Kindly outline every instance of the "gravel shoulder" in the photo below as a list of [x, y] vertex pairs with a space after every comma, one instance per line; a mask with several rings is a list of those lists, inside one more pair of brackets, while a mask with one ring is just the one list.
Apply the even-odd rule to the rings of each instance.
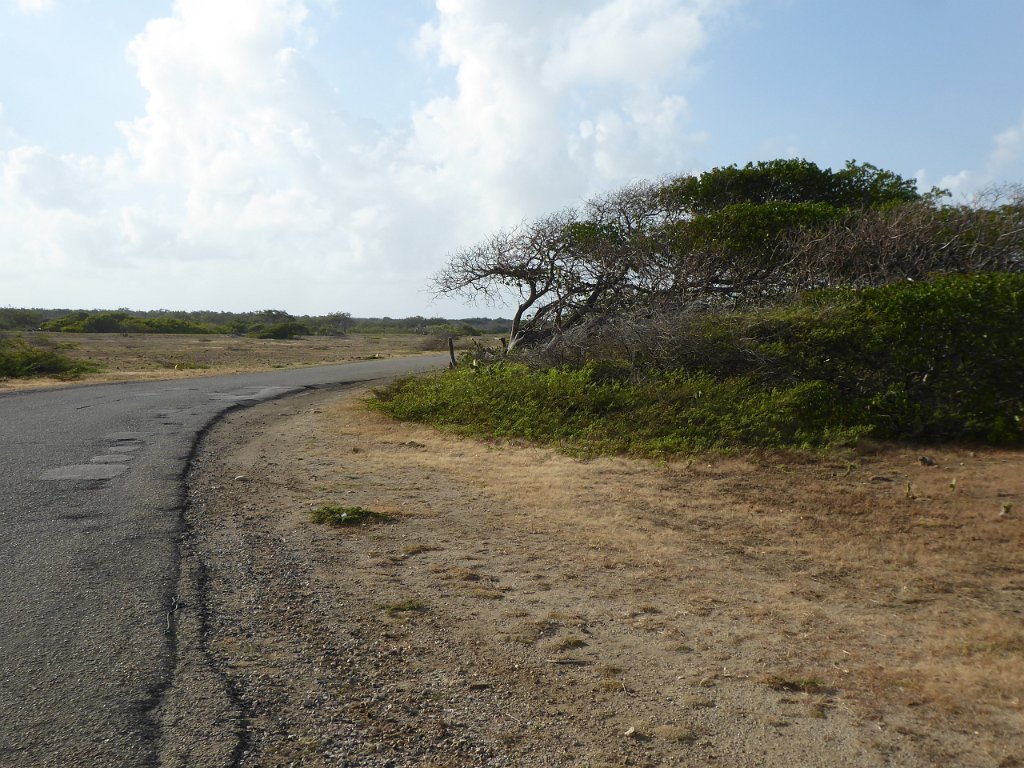
[[[179, 668], [162, 707], [162, 765], [315, 766], [593, 766], [646, 765], [1024, 766], [1024, 582], [1018, 562], [1024, 539], [1024, 457], [1021, 452], [944, 449], [926, 456], [909, 449], [866, 449], [850, 456], [714, 458], [665, 464], [614, 458], [582, 462], [536, 447], [475, 442], [388, 420], [361, 406], [366, 390], [310, 393], [234, 412], [208, 434], [192, 470], [177, 610], [167, 617], [174, 624]], [[324, 504], [362, 506], [388, 516], [390, 521], [339, 529], [311, 523], [310, 511]]]

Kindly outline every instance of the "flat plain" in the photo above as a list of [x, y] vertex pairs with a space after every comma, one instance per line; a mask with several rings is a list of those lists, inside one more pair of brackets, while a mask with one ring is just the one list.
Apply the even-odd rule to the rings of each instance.
[[[76, 383], [90, 383], [181, 378], [276, 369], [297, 366], [323, 365], [440, 351], [446, 347], [446, 340], [411, 334], [352, 334], [342, 337], [310, 336], [287, 340], [259, 339], [218, 334], [83, 334], [26, 332], [0, 334], [19, 337], [31, 345], [57, 351], [72, 359], [96, 364], [102, 369], [75, 379]], [[14, 380], [0, 380], [0, 391], [67, 385], [67, 381], [54, 378], [37, 378]]]

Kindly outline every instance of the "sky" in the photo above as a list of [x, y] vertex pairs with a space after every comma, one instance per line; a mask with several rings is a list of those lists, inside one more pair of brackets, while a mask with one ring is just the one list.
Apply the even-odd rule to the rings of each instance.
[[915, 178], [924, 191], [937, 184], [962, 201], [991, 184], [1024, 182], [1024, 2], [1017, 0], [327, 0], [0, 0], [0, 307], [247, 310], [274, 308], [300, 315], [350, 311], [354, 316], [498, 316], [505, 310], [432, 295], [428, 282], [454, 252], [497, 231], [629, 183], [760, 160], [799, 156], [833, 169], [854, 158]]

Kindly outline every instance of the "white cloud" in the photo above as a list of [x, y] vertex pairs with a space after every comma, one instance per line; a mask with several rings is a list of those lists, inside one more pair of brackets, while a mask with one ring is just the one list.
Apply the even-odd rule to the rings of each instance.
[[16, 0], [16, 4], [19, 11], [28, 15], [42, 15], [48, 13], [56, 7], [56, 0]]
[[446, 177], [466, 189], [469, 197], [490, 203], [489, 226], [562, 205], [581, 195], [644, 175], [656, 175], [678, 168], [702, 137], [684, 133], [685, 99], [663, 86], [688, 65], [693, 54], [705, 43], [704, 23], [710, 13], [703, 4], [663, 0], [623, 0], [553, 3], [539, 0], [502, 4], [471, 0], [441, 0], [439, 20], [421, 30], [421, 50], [432, 51], [440, 63], [455, 68], [459, 94], [430, 102], [414, 116], [415, 133], [406, 150], [414, 169], [441, 166]]
[[[319, 311], [334, 309], [393, 314], [422, 311], [426, 299], [418, 290], [448, 252], [497, 228], [577, 201], [586, 195], [633, 179], [682, 169], [705, 136], [687, 129], [687, 100], [672, 87], [707, 42], [707, 22], [723, 4], [700, 0], [525, 0], [510, 4], [480, 0], [438, 0], [436, 18], [420, 30], [418, 44], [424, 65], [454, 74], [453, 91], [413, 108], [406, 129], [389, 133], [367, 121], [347, 117], [337, 94], [311, 67], [307, 54], [316, 37], [305, 0], [177, 0], [172, 17], [152, 21], [130, 46], [127, 54], [147, 95], [145, 113], [120, 125], [125, 147], [106, 158], [55, 156], [38, 147], [21, 146], [0, 153], [0, 259], [18, 259], [21, 273], [54, 280], [57, 263], [81, 278], [78, 285], [101, 293], [62, 303], [157, 306], [278, 306]], [[30, 303], [59, 303], [42, 295]], [[25, 303], [5, 294], [0, 302]]]
[[[992, 145], [982, 170], [964, 169], [955, 174], [950, 174], [941, 178], [937, 186], [950, 191], [954, 199], [967, 199], [988, 187], [1008, 182], [1020, 182], [1024, 177], [1024, 117], [1023, 112], [1018, 123], [994, 135], [992, 139]], [[926, 189], [926, 172], [920, 171], [918, 175], [918, 188]]]
[[[977, 186], [977, 174], [967, 170], [962, 170], [955, 174], [949, 174], [941, 178], [937, 186], [941, 189], [949, 191], [954, 198], [961, 196]], [[922, 173], [919, 177], [918, 187], [924, 192], [929, 186], [925, 183], [926, 175]]]
[[989, 156], [986, 170], [988, 174], [993, 177], [1009, 171], [1015, 167], [1019, 167], [1020, 161], [1024, 153], [1024, 113], [1018, 123], [995, 136], [993, 140], [993, 148]]
[[545, 81], [559, 88], [570, 88], [585, 84], [630, 86], [637, 82], [657, 82], [666, 80], [685, 64], [706, 42], [705, 18], [707, 11], [699, 5], [684, 5], [668, 0], [612, 0], [582, 15], [576, 16], [571, 24], [566, 25], [564, 39], [559, 41], [552, 55], [546, 60], [543, 70]]

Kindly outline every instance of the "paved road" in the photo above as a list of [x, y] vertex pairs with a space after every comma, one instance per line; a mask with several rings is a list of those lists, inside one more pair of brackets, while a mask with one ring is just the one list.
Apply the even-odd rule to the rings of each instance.
[[258, 374], [158, 382], [105, 385], [0, 395], [0, 766], [156, 766], [157, 723], [152, 711], [170, 682], [175, 640], [167, 625], [177, 580], [177, 542], [181, 533], [185, 470], [199, 434], [225, 411], [306, 388], [377, 379], [410, 370], [444, 365], [444, 357], [382, 361]]

